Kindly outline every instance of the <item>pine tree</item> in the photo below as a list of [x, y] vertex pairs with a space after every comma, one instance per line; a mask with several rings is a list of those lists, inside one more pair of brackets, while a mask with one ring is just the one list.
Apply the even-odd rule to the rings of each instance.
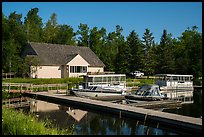
[[38, 16], [39, 9], [37, 8], [32, 8], [27, 14], [26, 18], [25, 16], [25, 20], [24, 23], [26, 28], [27, 36], [28, 41], [33, 42], [39, 42], [43, 41], [42, 38], [42, 26], [43, 28], [42, 18]]
[[129, 56], [131, 56], [129, 60], [130, 66], [129, 70], [131, 71], [140, 70], [142, 69], [142, 57], [143, 49], [145, 48], [143, 48], [141, 40], [140, 41], [139, 37], [134, 30], [129, 34], [129, 36], [127, 38], [127, 43], [130, 48], [131, 55]]

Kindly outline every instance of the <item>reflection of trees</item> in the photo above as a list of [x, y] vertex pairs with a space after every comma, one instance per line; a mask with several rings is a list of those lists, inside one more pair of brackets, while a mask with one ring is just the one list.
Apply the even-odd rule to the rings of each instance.
[[102, 128], [100, 124], [100, 120], [99, 116], [94, 117], [90, 122], [90, 124], [89, 129], [90, 127], [90, 132], [91, 134], [95, 134], [95, 135], [99, 133], [101, 128]]
[[202, 91], [201, 90], [203, 89], [194, 89], [193, 96], [194, 104], [201, 108], [202, 108]]
[[130, 134], [133, 135], [135, 135], [137, 126], [138, 123], [136, 123], [140, 121], [136, 121], [134, 122], [128, 122], [127, 125], [130, 130]]

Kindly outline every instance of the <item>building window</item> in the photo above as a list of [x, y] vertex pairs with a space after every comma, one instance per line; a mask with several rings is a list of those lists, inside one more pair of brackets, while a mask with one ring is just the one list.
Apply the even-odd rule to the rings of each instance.
[[86, 73], [87, 71], [87, 67], [85, 66], [70, 66], [70, 72], [73, 73]]
[[70, 66], [70, 72], [73, 73], [74, 73], [74, 66]]

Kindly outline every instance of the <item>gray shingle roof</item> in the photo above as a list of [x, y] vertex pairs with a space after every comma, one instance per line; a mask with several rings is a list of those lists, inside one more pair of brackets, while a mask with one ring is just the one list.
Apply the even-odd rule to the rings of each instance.
[[106, 66], [104, 64], [89, 47], [78, 46], [64, 45], [55, 44], [39, 43], [30, 42], [27, 47], [24, 53], [24, 55], [36, 55], [36, 53], [38, 58], [39, 58], [41, 66], [42, 65], [62, 65], [66, 64], [70, 61], [78, 54], [86, 60], [90, 65], [91, 66], [97, 66], [95, 67], [104, 66], [102, 67]]

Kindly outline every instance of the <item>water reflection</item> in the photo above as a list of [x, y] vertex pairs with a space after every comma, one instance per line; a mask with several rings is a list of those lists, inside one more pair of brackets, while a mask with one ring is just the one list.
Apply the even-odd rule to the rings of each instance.
[[51, 120], [53, 125], [62, 129], [66, 129], [72, 127], [74, 124], [74, 129], [73, 134], [76, 135], [163, 135], [176, 134], [172, 132], [165, 130], [148, 125], [148, 123], [145, 123], [136, 119], [120, 118], [116, 116], [102, 113], [96, 113], [79, 109], [74, 108], [70, 106], [65, 106], [57, 104], [50, 103], [43, 101], [39, 100], [35, 100], [36, 104], [35, 103], [36, 108], [33, 107], [34, 110], [31, 110], [37, 115], [39, 115], [38, 119], [42, 120], [47, 119], [47, 118]]
[[199, 118], [202, 117], [202, 89], [194, 89], [193, 96], [193, 103], [189, 104], [183, 104], [182, 107], [178, 108], [170, 109], [166, 109], [162, 111], [164, 112], [173, 113], [177, 114], [182, 115], [193, 117]]

